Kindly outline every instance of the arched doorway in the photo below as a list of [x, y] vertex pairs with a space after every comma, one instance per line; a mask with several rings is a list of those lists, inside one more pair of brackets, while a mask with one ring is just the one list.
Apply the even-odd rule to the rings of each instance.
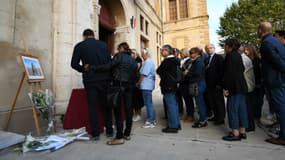
[[115, 20], [114, 22], [113, 16], [108, 5], [105, 0], [100, 0], [99, 3], [101, 6], [100, 14], [99, 19], [99, 39], [106, 42], [108, 44], [111, 54], [113, 54], [114, 36], [115, 24]]
[[111, 0], [99, 0], [99, 3], [101, 7], [99, 18], [99, 39], [106, 42], [108, 45], [111, 53], [113, 54], [116, 50], [116, 45], [121, 42], [122, 39], [125, 39], [125, 33], [122, 37], [122, 33], [117, 31], [118, 29], [119, 28], [126, 25], [125, 14], [123, 7], [120, 0], [115, 1]]

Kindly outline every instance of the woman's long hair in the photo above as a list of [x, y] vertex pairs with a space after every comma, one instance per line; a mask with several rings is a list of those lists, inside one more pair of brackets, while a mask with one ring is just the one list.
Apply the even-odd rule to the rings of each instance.
[[131, 55], [131, 51], [132, 52], [127, 42], [123, 42], [118, 45], [118, 49], [121, 48], [123, 48], [125, 52], [126, 52], [130, 55]]
[[248, 56], [252, 61], [255, 57], [259, 57], [257, 53], [256, 48], [252, 45], [246, 45], [245, 47], [249, 52]]

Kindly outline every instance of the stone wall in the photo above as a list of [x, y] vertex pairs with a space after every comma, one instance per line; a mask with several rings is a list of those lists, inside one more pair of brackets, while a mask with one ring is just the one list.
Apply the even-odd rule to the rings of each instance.
[[[0, 10], [0, 16], [1, 20], [0, 25], [0, 49], [2, 53], [0, 55], [0, 62], [1, 66], [0, 73], [0, 125], [3, 126], [6, 116], [7, 111], [9, 110], [16, 92], [16, 90], [21, 78], [23, 69], [21, 65], [18, 53], [23, 52], [23, 42], [21, 38], [21, 34], [24, 33], [27, 44], [28, 51], [35, 56], [39, 57], [47, 80], [42, 84], [43, 88], [51, 88], [51, 71], [52, 65], [51, 42], [51, 23], [52, 19], [51, 17], [52, 5], [51, 0], [42, 1], [32, 0], [10, 0], [8, 1], [1, 1]], [[28, 90], [28, 86], [25, 81], [18, 98], [13, 116], [11, 121], [10, 130], [31, 130], [33, 121], [31, 110], [31, 103], [27, 96]], [[26, 119], [24, 121], [20, 119]]]
[[164, 35], [164, 43], [166, 44], [170, 44], [179, 49], [187, 47], [189, 48], [194, 47], [200, 45], [204, 46], [205, 44], [209, 43], [209, 31], [207, 8], [206, 4], [206, 0], [188, 0], [188, 12], [189, 16], [188, 18], [180, 19], [173, 21], [169, 21], [168, 1], [164, 5], [165, 12], [164, 10], [164, 26], [163, 30], [165, 34]]
[[[42, 84], [43, 88], [49, 88], [55, 93], [56, 101], [56, 110], [58, 114], [64, 114], [66, 110], [70, 95], [73, 88], [83, 88], [81, 74], [70, 68], [70, 63], [73, 51], [73, 47], [82, 40], [82, 33], [85, 28], [92, 28], [95, 32], [95, 37], [99, 39], [99, 19], [100, 9], [99, 0], [46, 0], [42, 1], [36, 0], [8, 0], [0, 2], [0, 48], [1, 52], [0, 57], [0, 129], [4, 125], [6, 116], [12, 102], [23, 71], [18, 54], [23, 51], [23, 43], [20, 35], [24, 32], [28, 50], [32, 54], [39, 57], [46, 79]], [[114, 42], [113, 50], [116, 51], [116, 46], [123, 41], [129, 42], [131, 48], [135, 48], [140, 52], [142, 46], [141, 41], [142, 36], [148, 40], [148, 47], [154, 52], [152, 57], [157, 67], [160, 63], [161, 59], [159, 49], [162, 44], [157, 41], [156, 37], [157, 33], [162, 37], [162, 30], [163, 26], [160, 14], [160, 0], [122, 0], [118, 1], [104, 0], [106, 3], [110, 3], [111, 11], [115, 21]], [[207, 42], [208, 35], [207, 16], [200, 16], [190, 13], [196, 16], [189, 19], [189, 21], [181, 21], [179, 25], [172, 23], [164, 25], [166, 43], [170, 43], [174, 45], [182, 44], [187, 45], [192, 45], [193, 39], [196, 39], [195, 43], [203, 43]], [[27, 96], [28, 90], [28, 84], [24, 83], [17, 101], [9, 130], [17, 132], [26, 132], [34, 129], [33, 119], [31, 111], [31, 103]], [[144, 16], [145, 20], [149, 22], [149, 31], [148, 36], [140, 30], [140, 15]], [[130, 23], [130, 17], [136, 16], [136, 28], [131, 28]], [[190, 5], [202, 5], [196, 1], [196, 2]], [[175, 32], [178, 30], [184, 30], [184, 32]], [[192, 35], [189, 37], [183, 37], [186, 35]], [[206, 0], [201, 0], [202, 4]]]

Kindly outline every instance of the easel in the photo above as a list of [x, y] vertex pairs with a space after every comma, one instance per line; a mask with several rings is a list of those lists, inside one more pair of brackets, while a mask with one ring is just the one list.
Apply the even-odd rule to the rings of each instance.
[[[4, 130], [7, 130], [9, 126], [10, 121], [12, 116], [15, 105], [19, 94], [25, 77], [27, 77], [27, 79], [26, 79], [29, 86], [29, 92], [31, 92], [31, 94], [34, 90], [38, 90], [41, 89], [41, 81], [43, 80], [29, 80], [27, 75], [26, 74], [25, 69], [22, 73], [22, 76], [20, 81], [18, 85], [18, 87], [16, 91], [16, 95], [14, 97], [12, 104], [10, 108], [10, 110], [6, 119], [6, 121], [5, 125]], [[40, 131], [38, 117], [36, 109], [34, 104], [32, 104], [33, 117], [34, 119], [36, 130], [38, 136], [40, 135]], [[31, 55], [28, 51], [28, 50], [24, 36], [23, 32], [21, 35], [22, 37], [24, 48], [24, 53], [27, 55]]]

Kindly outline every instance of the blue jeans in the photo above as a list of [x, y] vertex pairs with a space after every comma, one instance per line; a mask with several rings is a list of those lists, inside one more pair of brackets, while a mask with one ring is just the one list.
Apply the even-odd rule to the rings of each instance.
[[153, 122], [155, 121], [155, 112], [152, 99], [152, 90], [142, 90], [142, 92], [144, 104], [146, 106], [147, 114], [147, 121], [152, 123]]
[[177, 105], [175, 92], [168, 92], [170, 93], [165, 93], [163, 99], [164, 97], [164, 99], [166, 103], [168, 119], [167, 118], [168, 123], [168, 127], [171, 128], [178, 128], [179, 122], [180, 124], [179, 119], [178, 109]]
[[232, 94], [234, 95], [230, 95], [227, 100], [227, 107], [228, 113], [229, 127], [232, 129], [247, 128], [248, 126], [248, 118], [246, 102], [246, 95], [244, 94]]
[[206, 107], [204, 98], [204, 94], [206, 86], [206, 85], [205, 81], [202, 81], [198, 82], [198, 96], [196, 97], [195, 98], [196, 103], [198, 107], [199, 115], [199, 121], [201, 122], [205, 122], [206, 120]]
[[280, 125], [280, 131], [279, 138], [282, 138], [280, 139], [285, 140], [285, 85], [284, 83], [281, 87], [275, 88], [270, 88], [269, 91], [271, 95], [271, 98], [273, 106], [274, 106], [274, 110], [278, 118], [277, 120], [279, 121]]

